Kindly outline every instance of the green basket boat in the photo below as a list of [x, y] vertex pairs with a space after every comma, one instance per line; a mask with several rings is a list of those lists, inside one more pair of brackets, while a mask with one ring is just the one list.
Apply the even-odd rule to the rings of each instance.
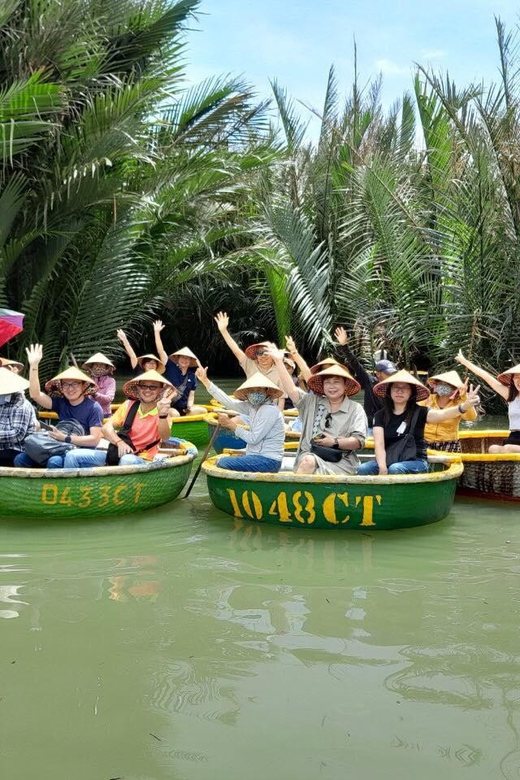
[[178, 497], [189, 477], [193, 461], [197, 455], [195, 450], [186, 446], [181, 454], [142, 466], [101, 467], [86, 469], [31, 469], [0, 467], [0, 517], [76, 518], [92, 519], [101, 516], [126, 514], [141, 511], [167, 503]]
[[430, 524], [445, 518], [450, 512], [454, 499], [457, 480], [463, 472], [462, 462], [452, 462], [445, 466], [443, 457], [435, 458], [435, 471], [419, 475], [363, 476], [321, 476], [297, 475], [287, 471], [273, 474], [237, 472], [221, 469], [216, 465], [217, 457], [212, 457], [201, 466], [206, 474], [210, 498], [217, 508], [232, 516], [287, 527], [330, 529], [390, 530]]

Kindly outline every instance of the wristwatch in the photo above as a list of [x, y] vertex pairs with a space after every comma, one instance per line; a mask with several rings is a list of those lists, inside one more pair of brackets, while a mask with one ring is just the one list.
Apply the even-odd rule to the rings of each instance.
[[338, 437], [335, 437], [334, 439], [334, 443], [332, 447], [332, 448], [337, 449], [339, 449], [339, 442]]
[[167, 419], [168, 415], [167, 414], [165, 415], [160, 415], [159, 413], [159, 419]]
[[68, 436], [67, 434], [64, 440], [65, 443], [72, 443], [71, 440], [71, 435], [69, 434]]

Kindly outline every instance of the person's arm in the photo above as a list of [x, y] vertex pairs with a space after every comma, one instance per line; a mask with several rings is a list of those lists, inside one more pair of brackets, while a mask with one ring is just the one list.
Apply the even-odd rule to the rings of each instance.
[[187, 403], [187, 410], [191, 409], [194, 405], [195, 401], [195, 390], [191, 390], [189, 393]]
[[509, 387], [504, 385], [495, 377], [490, 373], [468, 360], [463, 354], [460, 349], [455, 359], [459, 363], [464, 366], [474, 374], [482, 379], [498, 394], [507, 401], [509, 396]]
[[237, 359], [240, 364], [244, 362], [246, 358], [245, 352], [241, 349], [229, 333], [228, 329], [229, 323], [229, 318], [226, 312], [219, 312], [214, 318], [217, 324], [219, 330], [224, 340]]
[[212, 396], [227, 408], [249, 415], [250, 411], [250, 405], [244, 402], [234, 400], [216, 385], [210, 381], [207, 375], [207, 368], [199, 366], [196, 371], [196, 377], [205, 387]]
[[336, 339], [339, 345], [336, 349], [336, 352], [339, 356], [342, 362], [346, 363], [351, 370], [355, 379], [360, 383], [363, 389], [372, 389], [372, 378], [366, 369], [356, 356], [353, 354], [348, 345], [348, 338], [346, 330], [342, 327], [337, 327], [334, 333]]
[[427, 414], [426, 421], [428, 423], [437, 423], [463, 416], [470, 408], [477, 406], [480, 402], [480, 398], [477, 394], [481, 386], [477, 386], [475, 389], [470, 385], [469, 391], [464, 402], [454, 407], [450, 407], [442, 410], [434, 409], [429, 409]]
[[299, 368], [300, 370], [300, 375], [306, 382], [312, 374], [309, 367], [304, 358], [300, 355], [293, 339], [291, 336], [286, 336], [286, 345], [289, 352], [292, 358]]
[[50, 437], [57, 441], [64, 442], [68, 439], [70, 443], [77, 447], [96, 448], [101, 438], [102, 432], [102, 425], [98, 426], [90, 426], [90, 433], [86, 435], [67, 434], [63, 431], [56, 429], [49, 433]]
[[165, 366], [168, 360], [168, 356], [164, 348], [161, 337], [161, 332], [165, 326], [161, 320], [156, 320], [153, 324], [155, 343], [159, 359], [160, 359]]
[[292, 402], [296, 405], [300, 397], [300, 392], [294, 383], [283, 362], [284, 352], [273, 347], [272, 347], [267, 350], [267, 352], [274, 361], [276, 365], [283, 389]]
[[29, 391], [31, 399], [44, 409], [52, 410], [52, 398], [45, 393], [41, 392], [39, 376], [39, 364], [42, 358], [42, 345], [38, 344], [32, 344], [26, 351], [28, 357], [30, 378], [29, 379], [30, 384]]
[[131, 346], [125, 332], [121, 329], [119, 329], [116, 334], [118, 339], [122, 342], [124, 348], [130, 360], [132, 368], [133, 369], [137, 368], [138, 362], [137, 357], [135, 352]]
[[158, 430], [161, 441], [167, 440], [171, 435], [171, 425], [173, 417], [173, 411], [171, 407], [171, 401], [174, 394], [174, 390], [168, 388], [161, 399], [157, 404], [158, 414]]
[[379, 471], [379, 475], [387, 475], [388, 471], [386, 463], [386, 453], [384, 437], [384, 427], [375, 426], [373, 429], [375, 456]]
[[133, 454], [134, 451], [128, 443], [119, 438], [113, 423], [113, 418], [111, 418], [102, 426], [102, 436], [110, 443], [117, 446], [119, 459], [126, 454]]
[[[254, 427], [247, 429], [240, 427], [239, 435], [242, 440], [249, 444], [257, 444], [265, 438], [271, 430], [276, 421], [273, 411], [276, 407], [270, 406], [263, 409], [261, 408], [256, 416]], [[231, 418], [230, 425], [231, 430], [235, 431], [238, 426], [237, 422]]]

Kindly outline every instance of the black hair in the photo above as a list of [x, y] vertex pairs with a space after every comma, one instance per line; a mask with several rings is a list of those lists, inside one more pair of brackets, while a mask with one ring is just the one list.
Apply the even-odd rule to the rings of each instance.
[[509, 394], [507, 399], [507, 403], [510, 403], [520, 396], [520, 392], [516, 387], [514, 383], [514, 376], [516, 375], [512, 375], [511, 380], [511, 382], [509, 386]]
[[[391, 397], [391, 389], [392, 383], [389, 383], [386, 388], [386, 394], [383, 400], [384, 418], [385, 426], [389, 424], [392, 414], [394, 414], [394, 403]], [[409, 424], [415, 408], [417, 400], [417, 390], [415, 385], [410, 384], [411, 390], [412, 391], [406, 405], [406, 423]]]

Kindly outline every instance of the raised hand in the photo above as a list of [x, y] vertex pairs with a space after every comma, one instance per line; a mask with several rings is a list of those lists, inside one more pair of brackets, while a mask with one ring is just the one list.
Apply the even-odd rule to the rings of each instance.
[[298, 354], [298, 351], [295, 343], [293, 338], [291, 336], [287, 336], [286, 339], [286, 347], [288, 352], [294, 355], [294, 354]]
[[469, 365], [467, 360], [464, 356], [461, 349], [459, 349], [459, 351], [456, 356], [455, 359], [457, 362], [465, 366]]
[[266, 354], [270, 357], [275, 361], [283, 361], [284, 357], [284, 351], [277, 348], [273, 345], [266, 349]]
[[479, 405], [481, 400], [478, 394], [480, 389], [480, 385], [473, 389], [473, 385], [470, 385], [466, 398], [461, 407], [467, 407], [467, 408]]
[[162, 321], [163, 320], [155, 320], [153, 324], [153, 328], [155, 333], [159, 333], [163, 330], [165, 326]]
[[167, 388], [162, 397], [157, 403], [157, 407], [159, 415], [163, 415], [167, 414], [170, 410], [170, 406], [174, 396], [176, 392], [173, 388]]
[[116, 335], [119, 340], [124, 344], [128, 342], [128, 339], [126, 334], [123, 329], [118, 329]]
[[199, 362], [199, 365], [195, 372], [195, 377], [207, 387], [210, 383], [207, 374], [207, 367], [204, 368]]
[[219, 312], [214, 318], [217, 324], [219, 331], [221, 332], [228, 329], [229, 323], [229, 318], [226, 312]]
[[347, 332], [345, 328], [340, 326], [334, 330], [334, 335], [339, 344], [344, 346], [348, 344], [348, 337]]
[[42, 345], [38, 344], [31, 344], [29, 348], [25, 348], [30, 366], [38, 366], [43, 356], [43, 352]]

